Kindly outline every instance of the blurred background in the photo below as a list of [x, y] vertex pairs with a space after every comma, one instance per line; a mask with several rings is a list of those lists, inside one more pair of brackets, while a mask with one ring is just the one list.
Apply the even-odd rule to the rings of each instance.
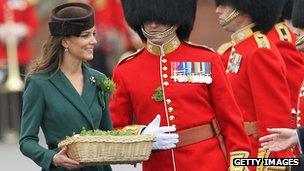
[[[31, 160], [23, 156], [19, 151], [18, 141], [19, 135], [22, 100], [23, 80], [26, 68], [33, 58], [41, 56], [41, 49], [49, 34], [48, 29], [48, 23], [51, 9], [57, 5], [66, 2], [70, 2], [74, 0], [0, 0], [0, 156], [1, 170], [11, 170], [15, 171], [22, 170], [41, 170]], [[94, 55], [94, 59], [91, 63], [92, 67], [104, 73], [110, 77], [112, 73], [112, 69], [123, 54], [128, 51], [135, 51], [143, 46], [139, 38], [125, 23], [121, 6], [119, 0], [77, 0], [89, 3], [94, 7], [95, 11], [98, 44], [95, 49]], [[216, 49], [223, 43], [229, 40], [229, 36], [218, 26], [215, 12], [215, 8], [213, 0], [199, 0], [195, 25], [190, 38], [191, 42], [208, 46], [212, 48]], [[132, 171], [141, 170], [139, 165], [136, 167], [128, 165], [113, 166], [114, 171], [128, 170]], [[40, 131], [41, 143], [45, 147], [45, 142], [42, 134]]]

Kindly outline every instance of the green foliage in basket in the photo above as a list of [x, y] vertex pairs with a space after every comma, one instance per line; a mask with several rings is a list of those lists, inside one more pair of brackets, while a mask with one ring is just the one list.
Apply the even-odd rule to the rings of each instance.
[[85, 130], [84, 127], [80, 133], [80, 136], [96, 136], [107, 135], [118, 136], [122, 136], [135, 135], [131, 132], [133, 131], [127, 130], [119, 130], [103, 131], [98, 129], [96, 130]]

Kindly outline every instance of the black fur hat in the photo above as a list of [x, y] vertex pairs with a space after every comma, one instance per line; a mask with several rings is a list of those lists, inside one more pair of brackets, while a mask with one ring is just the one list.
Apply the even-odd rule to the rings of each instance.
[[179, 26], [177, 30], [177, 36], [182, 40], [186, 41], [188, 40], [193, 27], [196, 12], [197, 0], [121, 0], [123, 7], [126, 20], [130, 27], [138, 33], [141, 38], [145, 43], [146, 39], [142, 33], [141, 27], [144, 23], [153, 21], [158, 23], [171, 25], [178, 24]]
[[285, 0], [285, 4], [281, 15], [281, 19], [282, 21], [286, 19], [286, 20], [290, 20], [292, 15], [293, 1], [295, 0]]
[[257, 29], [265, 33], [269, 31], [274, 25], [278, 20], [281, 14], [285, 1], [286, 0], [215, 0], [215, 2], [217, 6], [222, 5], [228, 5], [233, 7], [241, 12], [248, 14], [256, 25]]
[[67, 36], [71, 35], [78, 36], [80, 35], [82, 31], [92, 28], [94, 25], [94, 11], [92, 7], [87, 4], [83, 3], [68, 3], [57, 6], [53, 9], [51, 17], [51, 21], [49, 23], [49, 29], [52, 36]]
[[304, 5], [304, 0], [294, 0], [294, 4], [292, 14], [292, 23], [294, 27], [300, 28], [304, 29], [304, 9], [303, 11]]

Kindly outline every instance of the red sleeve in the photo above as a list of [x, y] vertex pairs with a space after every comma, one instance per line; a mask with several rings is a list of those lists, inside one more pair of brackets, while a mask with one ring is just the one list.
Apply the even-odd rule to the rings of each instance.
[[29, 31], [28, 38], [33, 37], [33, 35], [37, 32], [38, 26], [38, 19], [35, 6], [34, 5], [30, 5], [26, 10], [25, 12], [24, 10], [24, 15], [23, 17], [25, 22], [28, 27]]
[[267, 134], [266, 128], [274, 128], [283, 127], [287, 128], [291, 127], [290, 100], [288, 85], [286, 80], [286, 76], [285, 69], [283, 61], [279, 58], [270, 50], [262, 48], [253, 53], [253, 55], [250, 59], [248, 67], [248, 74], [250, 85], [252, 91], [255, 108], [257, 119], [259, 126], [259, 135], [263, 136]]
[[301, 55], [296, 49], [295, 45], [288, 42], [285, 42], [281, 41], [276, 44], [278, 48], [279, 48], [282, 55], [287, 68], [287, 81], [289, 86], [291, 98], [291, 107], [293, 108], [297, 108], [297, 105], [298, 97], [303, 80], [304, 76], [304, 62]]
[[125, 19], [124, 21], [124, 16], [122, 7], [120, 3], [116, 0], [110, 0], [112, 1], [112, 5], [111, 5], [113, 9], [114, 14], [114, 18], [115, 17], [117, 18], [114, 20], [115, 24], [121, 32], [126, 32], [127, 29]]
[[211, 83], [210, 90], [212, 101], [213, 108], [215, 111], [222, 133], [227, 150], [228, 154], [234, 151], [246, 151], [250, 152], [250, 147], [249, 140], [244, 128], [242, 115], [234, 97], [233, 94], [230, 83], [227, 77], [222, 64], [219, 57], [216, 57], [212, 65], [212, 74], [213, 82]]
[[116, 66], [113, 71], [113, 79], [116, 84], [116, 89], [113, 94], [110, 101], [110, 106], [109, 106], [111, 117], [113, 124], [114, 128], [127, 126], [132, 124], [133, 108], [131, 102], [130, 96], [121, 77], [118, 66], [117, 68]]
[[120, 1], [116, 0], [111, 0], [112, 2], [112, 6], [114, 14], [113, 17], [115, 17], [115, 19], [113, 19], [115, 23], [116, 24], [114, 24], [122, 35], [125, 36], [125, 44], [127, 49], [130, 49], [132, 46], [132, 44], [129, 33], [126, 21], [125, 20], [123, 9], [121, 4]]

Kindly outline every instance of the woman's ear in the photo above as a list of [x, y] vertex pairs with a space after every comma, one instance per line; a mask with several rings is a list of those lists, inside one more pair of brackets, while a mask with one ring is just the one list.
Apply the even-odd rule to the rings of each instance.
[[63, 41], [61, 42], [62, 46], [66, 49], [68, 48], [68, 44], [66, 39], [65, 38], [61, 40]]

